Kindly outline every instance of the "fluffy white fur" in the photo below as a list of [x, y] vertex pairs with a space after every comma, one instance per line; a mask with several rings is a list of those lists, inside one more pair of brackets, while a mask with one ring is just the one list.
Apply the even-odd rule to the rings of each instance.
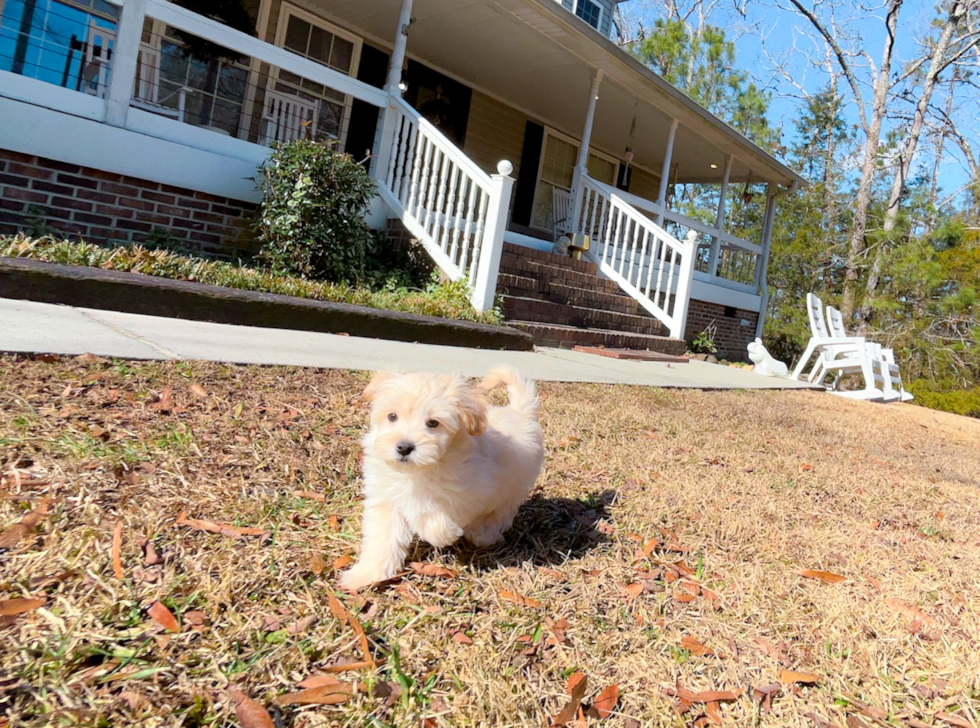
[[[533, 382], [527, 381], [512, 367], [495, 368], [477, 388], [459, 375], [377, 373], [363, 393], [371, 405], [371, 426], [363, 441], [363, 472], [364, 486], [363, 541], [359, 560], [341, 578], [341, 586], [352, 591], [394, 576], [399, 570], [415, 535], [437, 547], [445, 547], [464, 537], [479, 547], [499, 542], [510, 527], [519, 508], [526, 499], [542, 467], [544, 458], [543, 433], [537, 421], [538, 401]], [[499, 384], [506, 384], [510, 401], [507, 407], [490, 407], [484, 394]]]

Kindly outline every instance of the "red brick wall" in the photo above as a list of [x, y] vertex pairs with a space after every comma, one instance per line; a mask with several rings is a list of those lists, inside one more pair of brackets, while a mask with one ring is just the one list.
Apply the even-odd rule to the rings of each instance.
[[[713, 341], [719, 350], [716, 356], [734, 361], [748, 361], [746, 346], [755, 338], [755, 331], [759, 313], [734, 308], [734, 316], [725, 316], [725, 306], [692, 299], [689, 304], [685, 337], [689, 343], [713, 322], [717, 330]], [[746, 326], [741, 325], [742, 320], [746, 320], [750, 323]]]
[[145, 242], [151, 235], [167, 234], [175, 245], [209, 257], [229, 259], [250, 257], [255, 250], [248, 224], [256, 205], [185, 189], [0, 149], [0, 233], [30, 232], [39, 228], [50, 233], [100, 244]]

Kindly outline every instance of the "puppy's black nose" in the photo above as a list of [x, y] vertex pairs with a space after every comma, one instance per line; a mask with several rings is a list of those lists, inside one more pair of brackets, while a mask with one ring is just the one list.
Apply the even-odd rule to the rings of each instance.
[[415, 450], [415, 444], [411, 442], [407, 441], [403, 441], [397, 444], [396, 449], [397, 453], [402, 457], [406, 457]]

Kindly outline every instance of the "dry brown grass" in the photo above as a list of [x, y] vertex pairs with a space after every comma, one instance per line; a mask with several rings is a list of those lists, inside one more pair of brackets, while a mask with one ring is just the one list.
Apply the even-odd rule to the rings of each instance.
[[[43, 597], [46, 605], [7, 620], [0, 632], [0, 725], [237, 726], [229, 683], [271, 709], [276, 696], [341, 659], [363, 659], [356, 634], [327, 608], [333, 592], [364, 624], [378, 667], [339, 676], [364, 682], [361, 693], [339, 705], [281, 708], [284, 726], [542, 726], [565, 705], [567, 676], [579, 670], [587, 677], [586, 706], [605, 686], [619, 685], [620, 699], [602, 726], [690, 726], [706, 706], [678, 714], [670, 689], [745, 691], [736, 699], [706, 707], [729, 726], [970, 725], [980, 715], [980, 482], [980, 422], [904, 405], [878, 406], [802, 392], [709, 393], [591, 385], [543, 385], [547, 469], [505, 546], [491, 552], [418, 548], [413, 558], [459, 571], [455, 579], [413, 575], [369, 593], [363, 602], [335, 591], [334, 560], [356, 553], [359, 529], [357, 439], [367, 413], [358, 396], [364, 376], [340, 372], [202, 364], [51, 361], [0, 358], [0, 533], [49, 497], [49, 510], [34, 533], [0, 556], [0, 600]], [[265, 530], [266, 536], [230, 537], [175, 524], [184, 508], [188, 517]], [[813, 674], [816, 685], [783, 684], [761, 708], [751, 690], [779, 681], [783, 669]], [[181, 632], [169, 636], [147, 613], [159, 599], [181, 620]], [[566, 643], [550, 646], [547, 618], [568, 620]], [[847, 580], [832, 584], [798, 575], [805, 568], [841, 574]], [[112, 539], [120, 522], [122, 580], [114, 574]], [[142, 540], [150, 539], [164, 563], [146, 566]], [[400, 698], [374, 696], [376, 685], [400, 682]], [[286, 628], [311, 615], [318, 621], [293, 635]], [[532, 599], [526, 607], [502, 597], [503, 590]], [[152, 402], [170, 386], [173, 401]], [[294, 493], [313, 490], [322, 501]]]

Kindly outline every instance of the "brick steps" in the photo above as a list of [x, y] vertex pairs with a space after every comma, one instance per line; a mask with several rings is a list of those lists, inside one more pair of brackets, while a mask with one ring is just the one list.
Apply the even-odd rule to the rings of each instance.
[[652, 317], [550, 301], [532, 297], [504, 295], [503, 311], [506, 319], [536, 322], [584, 328], [593, 328], [618, 331], [626, 333], [636, 333], [661, 336], [666, 333], [661, 323]]
[[670, 339], [664, 326], [610, 280], [599, 277], [597, 266], [591, 262], [506, 244], [501, 259], [498, 291], [502, 294], [504, 315], [508, 324], [531, 334], [538, 345], [566, 347], [585, 346], [656, 351], [671, 354], [682, 354], [685, 348], [684, 341]]
[[597, 329], [585, 329], [568, 326], [554, 325], [538, 322], [508, 321], [507, 324], [530, 334], [537, 345], [561, 348], [572, 348], [576, 346], [587, 346], [623, 349], [656, 351], [673, 355], [683, 355], [687, 347], [684, 341], [663, 336], [633, 334], [617, 331]]

